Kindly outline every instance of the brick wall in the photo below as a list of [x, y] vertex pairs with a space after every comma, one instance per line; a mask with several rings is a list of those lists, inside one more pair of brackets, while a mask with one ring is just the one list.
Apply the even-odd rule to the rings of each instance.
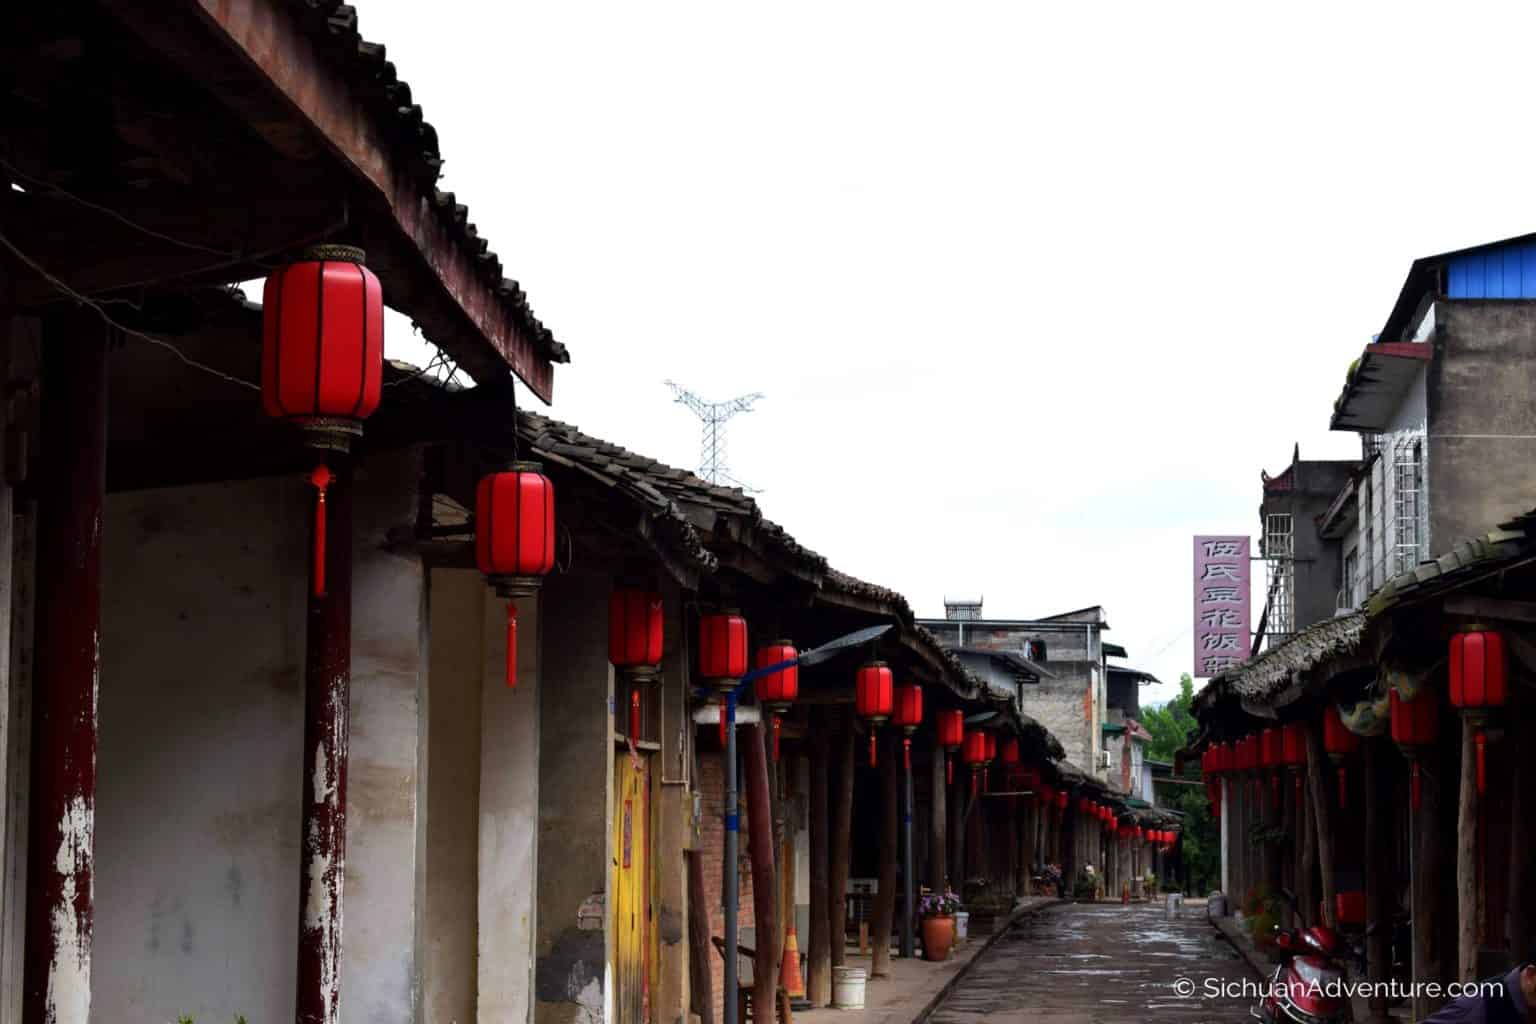
[[[724, 936], [722, 856], [724, 848], [724, 828], [722, 818], [724, 802], [724, 758], [720, 753], [700, 751], [698, 783], [702, 799], [699, 848], [702, 862], [711, 938]], [[739, 838], [739, 925], [746, 943], [755, 920], [748, 847], [748, 821], [744, 799], [738, 799], [741, 828]], [[709, 958], [711, 969], [711, 989], [716, 1022], [723, 1020], [724, 961], [711, 943]]]

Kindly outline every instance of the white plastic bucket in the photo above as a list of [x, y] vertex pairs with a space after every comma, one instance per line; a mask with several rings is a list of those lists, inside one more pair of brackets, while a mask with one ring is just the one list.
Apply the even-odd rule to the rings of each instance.
[[968, 936], [968, 929], [969, 913], [965, 911], [959, 911], [955, 913], [956, 929], [956, 941], [965, 940]]
[[840, 1009], [864, 1009], [867, 974], [863, 968], [851, 967], [833, 967], [833, 1006]]

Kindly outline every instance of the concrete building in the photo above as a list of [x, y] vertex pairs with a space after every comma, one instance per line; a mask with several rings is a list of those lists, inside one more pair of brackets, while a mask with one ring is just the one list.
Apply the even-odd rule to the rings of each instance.
[[1262, 615], [1264, 643], [1272, 647], [1316, 622], [1333, 616], [1340, 606], [1342, 565], [1336, 545], [1320, 526], [1340, 490], [1351, 482], [1360, 463], [1354, 460], [1338, 461], [1302, 460], [1297, 445], [1290, 464], [1276, 476], [1261, 472], [1262, 491], [1259, 553], [1264, 557], [1266, 572], [1265, 605]]
[[981, 599], [946, 600], [946, 618], [919, 620], [947, 648], [960, 652], [975, 664], [985, 652], [1006, 652], [1046, 671], [1029, 673], [1038, 677], [1032, 681], [1021, 676], [1017, 685], [1022, 708], [1060, 739], [1068, 760], [1099, 780], [1112, 779], [1110, 755], [1103, 743], [1101, 731], [1106, 712], [1107, 653], [1124, 651], [1103, 639], [1109, 628], [1103, 608], [1091, 607], [1040, 619], [997, 619], [984, 616]]

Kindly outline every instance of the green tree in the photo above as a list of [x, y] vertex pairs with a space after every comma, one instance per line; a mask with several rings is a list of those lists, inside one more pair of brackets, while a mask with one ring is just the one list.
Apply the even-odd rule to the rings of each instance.
[[1155, 761], [1172, 762], [1176, 751], [1182, 748], [1196, 729], [1197, 724], [1191, 710], [1194, 695], [1193, 680], [1187, 672], [1180, 677], [1180, 694], [1163, 705], [1142, 709], [1141, 723], [1152, 736], [1145, 755]]
[[[1188, 886], [1192, 894], [1204, 893], [1218, 884], [1220, 867], [1217, 826], [1203, 786], [1175, 782], [1159, 787], [1158, 803], [1184, 815], [1181, 848]], [[1197, 731], [1197, 722], [1191, 710], [1194, 694], [1193, 678], [1187, 673], [1180, 677], [1180, 694], [1163, 705], [1143, 709], [1141, 723], [1152, 736], [1145, 755], [1151, 760], [1172, 763], [1178, 750], [1184, 748]], [[1192, 763], [1177, 777], [1181, 780], [1195, 781], [1200, 779], [1198, 763]]]

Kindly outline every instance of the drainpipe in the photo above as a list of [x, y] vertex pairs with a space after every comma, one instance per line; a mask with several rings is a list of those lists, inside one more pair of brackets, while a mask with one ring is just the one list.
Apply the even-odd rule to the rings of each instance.
[[94, 315], [68, 314], [49, 319], [42, 349], [42, 458], [39, 471], [34, 698], [26, 912], [24, 926], [23, 1021], [53, 1024], [86, 1024], [91, 1015], [95, 793], [98, 732], [97, 699], [100, 660], [101, 546], [107, 428], [107, 335]]
[[348, 762], [352, 562], [352, 467], [344, 457], [331, 457], [336, 476], [327, 493], [330, 535], [325, 549], [327, 593], [308, 597], [307, 622], [300, 895], [296, 1000], [297, 1024], [336, 1024], [339, 1017]]

